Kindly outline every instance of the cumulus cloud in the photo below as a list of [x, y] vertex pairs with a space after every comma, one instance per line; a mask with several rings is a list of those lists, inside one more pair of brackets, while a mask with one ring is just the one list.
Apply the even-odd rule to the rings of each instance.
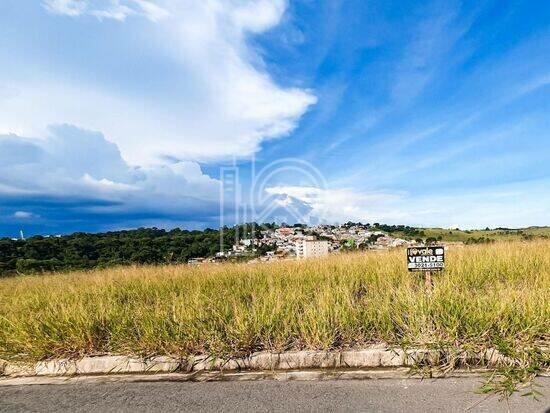
[[105, 178], [100, 179], [96, 179], [87, 173], [85, 173], [81, 180], [83, 184], [88, 185], [92, 189], [98, 192], [125, 192], [139, 190], [138, 186], [121, 183], [115, 182]]
[[[90, 1], [50, 0], [45, 3], [49, 10], [78, 19], [87, 14], [111, 14], [113, 5], [124, 9], [119, 19], [125, 18], [125, 30], [116, 32], [119, 42], [130, 45], [122, 57], [106, 43], [97, 44], [102, 59], [110, 59], [109, 67], [126, 68], [126, 73], [98, 73], [93, 80], [84, 80], [78, 76], [65, 76], [67, 71], [32, 70], [10, 75], [9, 81], [11, 93], [0, 99], [0, 133], [15, 133], [21, 136], [41, 136], [48, 124], [69, 123], [88, 129], [100, 131], [119, 147], [124, 160], [133, 165], [150, 165], [162, 163], [164, 158], [206, 161], [250, 156], [259, 150], [263, 141], [288, 135], [316, 98], [310, 90], [294, 86], [283, 86], [275, 82], [266, 69], [260, 51], [249, 43], [250, 37], [267, 31], [280, 22], [287, 6], [286, 0], [210, 1]], [[143, 13], [154, 6], [166, 11], [166, 16], [153, 24], [142, 24], [143, 19], [129, 18]], [[148, 46], [147, 69], [142, 72], [140, 65], [127, 65], [135, 53], [140, 59], [144, 45]], [[50, 15], [50, 25], [58, 24], [59, 15]], [[98, 20], [97, 27], [98, 33], [108, 28]], [[162, 86], [157, 89], [146, 87], [149, 83]]]
[[[392, 222], [407, 218], [403, 212], [388, 208], [389, 205], [399, 202], [402, 198], [400, 194], [374, 193], [355, 191], [351, 189], [335, 189], [304, 186], [275, 186], [266, 188], [266, 192], [271, 195], [277, 196], [277, 202], [283, 207], [290, 204], [294, 210], [308, 211], [300, 218], [301, 222], [312, 222], [339, 223], [350, 221], [379, 222]], [[296, 205], [298, 203], [308, 207], [299, 209]]]
[[85, 220], [95, 220], [102, 225], [124, 222], [129, 227], [139, 226], [143, 220], [161, 219], [168, 225], [183, 221], [211, 221], [216, 219], [218, 211], [219, 182], [204, 174], [196, 162], [182, 161], [154, 167], [132, 167], [124, 162], [116, 145], [107, 141], [101, 134], [84, 130], [68, 125], [51, 126], [48, 135], [41, 139], [32, 139], [9, 135], [0, 135], [0, 197], [4, 209], [12, 209], [11, 218], [4, 215], [0, 224], [9, 227], [12, 219], [36, 218], [41, 217], [42, 230], [46, 230], [49, 218], [56, 227], [68, 222], [79, 222], [80, 227], [86, 226]]
[[[468, 229], [490, 227], [524, 227], [543, 222], [550, 213], [550, 194], [546, 189], [550, 184], [548, 179], [501, 186], [458, 194], [449, 193], [437, 195], [419, 195], [408, 193], [388, 193], [359, 191], [350, 189], [337, 189], [295, 186], [274, 186], [265, 189], [271, 195], [281, 208], [287, 209], [287, 214], [278, 213], [287, 222], [324, 223], [341, 223], [349, 221], [374, 223], [403, 224], [422, 226], [437, 226], [445, 228], [454, 228], [458, 226], [455, 222], [460, 222], [462, 228]], [[301, 215], [294, 212], [301, 211]]]

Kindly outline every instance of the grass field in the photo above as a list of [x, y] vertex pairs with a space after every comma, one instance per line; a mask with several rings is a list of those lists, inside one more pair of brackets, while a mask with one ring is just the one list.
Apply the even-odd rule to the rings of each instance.
[[422, 228], [425, 238], [440, 238], [446, 241], [451, 241], [466, 242], [470, 240], [487, 239], [497, 241], [514, 241], [539, 238], [546, 238], [550, 239], [550, 227], [528, 227], [517, 229], [500, 229], [478, 230], [464, 230], [433, 228]]
[[190, 354], [241, 355], [262, 349], [329, 349], [364, 346], [373, 343], [385, 343], [393, 345], [431, 345], [469, 348], [496, 347], [509, 354], [521, 355], [530, 349], [546, 347], [550, 344], [550, 241], [532, 241], [470, 246], [448, 250], [447, 270], [435, 277], [435, 289], [426, 295], [420, 275], [407, 273], [404, 250], [336, 255], [323, 259], [251, 265], [129, 267], [87, 272], [12, 277], [0, 280], [0, 358], [31, 361], [59, 357], [104, 353], [186, 355]]

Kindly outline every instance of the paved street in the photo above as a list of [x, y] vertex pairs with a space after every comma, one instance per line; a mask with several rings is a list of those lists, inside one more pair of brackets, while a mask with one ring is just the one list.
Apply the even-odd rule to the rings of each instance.
[[[291, 411], [308, 412], [331, 411], [366, 411], [387, 412], [406, 411], [429, 412], [453, 411], [492, 412], [507, 411], [507, 404], [493, 397], [489, 398], [474, 393], [480, 382], [480, 378], [456, 379], [420, 380], [415, 379], [389, 380], [292, 381], [283, 382], [267, 380], [256, 381], [206, 382], [129, 382], [125, 381], [105, 382], [80, 382], [76, 384], [60, 384], [13, 386], [0, 386], [0, 412], [107, 412], [111, 411], [126, 412], [161, 411], [166, 412], [266, 412], [271, 411], [282, 412]], [[547, 412], [550, 405], [547, 394], [539, 403], [528, 397], [514, 396], [510, 402], [510, 412]], [[544, 386], [540, 389], [546, 394], [550, 384], [550, 379], [538, 379], [538, 383]]]

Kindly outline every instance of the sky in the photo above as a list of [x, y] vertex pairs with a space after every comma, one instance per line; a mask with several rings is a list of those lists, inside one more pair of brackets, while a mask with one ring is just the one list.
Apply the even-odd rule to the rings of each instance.
[[94, 232], [142, 227], [201, 229], [247, 221], [334, 223], [354, 221], [452, 228], [519, 227], [550, 224], [550, 1], [281, 0], [2, 0], [0, 7], [0, 236], [63, 234], [78, 231]]

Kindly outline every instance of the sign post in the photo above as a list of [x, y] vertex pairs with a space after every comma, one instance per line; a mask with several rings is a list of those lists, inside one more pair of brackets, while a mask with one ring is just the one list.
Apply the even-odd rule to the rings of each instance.
[[426, 290], [430, 291], [433, 287], [432, 271], [442, 271], [445, 267], [445, 248], [442, 246], [424, 246], [422, 247], [411, 247], [407, 248], [407, 266], [409, 271], [416, 272], [424, 272]]

